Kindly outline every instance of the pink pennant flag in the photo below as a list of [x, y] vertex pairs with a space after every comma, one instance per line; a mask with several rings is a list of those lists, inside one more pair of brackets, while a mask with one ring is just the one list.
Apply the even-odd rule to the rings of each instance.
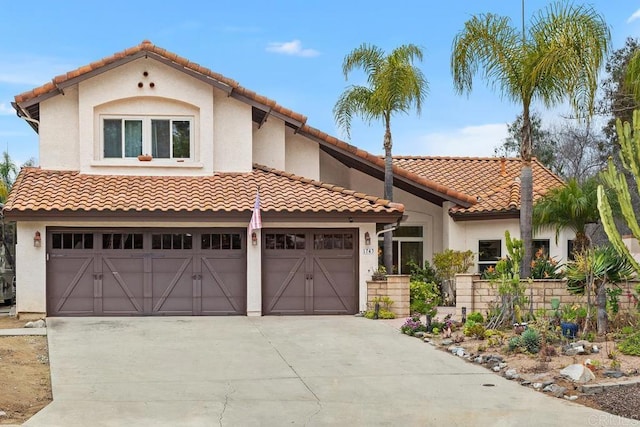
[[260, 203], [259, 188], [258, 188], [255, 201], [253, 210], [252, 215], [249, 226], [249, 233], [253, 233], [254, 230], [262, 228], [261, 209]]

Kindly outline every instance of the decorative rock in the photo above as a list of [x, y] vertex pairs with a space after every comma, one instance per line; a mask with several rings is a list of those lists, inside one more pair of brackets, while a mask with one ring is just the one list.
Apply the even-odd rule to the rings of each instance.
[[499, 372], [501, 370], [499, 366], [495, 365], [497, 366], [495, 366], [491, 369], [495, 372]]
[[573, 395], [571, 396], [565, 395], [564, 397], [565, 399], [570, 401], [574, 401], [578, 399], [578, 396], [577, 395]]
[[3, 417], [7, 415], [5, 411], [1, 411], [0, 409], [0, 417]]
[[498, 366], [501, 369], [503, 369], [507, 367], [507, 363], [501, 362], [503, 363], [499, 363]]
[[453, 340], [449, 339], [446, 339], [441, 342], [442, 347], [443, 346], [449, 346], [453, 344]]
[[36, 321], [30, 321], [26, 323], [24, 327], [27, 328], [44, 328], [46, 325], [44, 320], [40, 319]]
[[595, 379], [595, 376], [591, 370], [581, 364], [573, 364], [566, 367], [560, 371], [560, 375], [568, 378], [575, 382], [580, 383], [586, 383], [590, 381]]
[[625, 375], [620, 371], [616, 370], [605, 370], [603, 373], [604, 376], [611, 378], [620, 378]]
[[542, 387], [545, 388], [555, 383], [554, 382], [553, 380], [547, 380], [549, 381], [545, 381], [542, 383]]
[[430, 343], [431, 341], [431, 339], [429, 338], [425, 338], [422, 340], [426, 343]]
[[567, 390], [565, 387], [562, 387], [556, 384], [550, 384], [543, 389], [544, 392], [547, 392], [551, 394], [555, 397], [561, 397], [564, 395]]
[[538, 382], [534, 383], [532, 384], [534, 385], [532, 385], [534, 389], [538, 390], [542, 388], [543, 384]]
[[460, 348], [456, 351], [455, 355], [456, 354], [459, 357], [463, 357], [465, 356], [465, 352], [464, 349]]
[[585, 354], [586, 352], [585, 348], [582, 346], [577, 346], [573, 348], [576, 350], [577, 354]]
[[574, 356], [578, 355], [578, 349], [574, 347], [568, 346], [563, 348], [563, 354], [565, 354], [567, 356]]
[[599, 353], [600, 350], [599, 349], [597, 345], [593, 345], [592, 348], [592, 353]]
[[519, 374], [517, 373], [516, 369], [507, 369], [509, 370], [505, 371], [505, 378], [506, 378], [510, 380], [518, 379], [519, 378]]
[[416, 331], [414, 334], [415, 337], [419, 338], [423, 338], [425, 334], [423, 331]]
[[474, 359], [475, 364], [476, 363], [480, 363], [479, 364], [483, 363], [483, 359], [484, 360], [482, 356], [479, 356]]
[[523, 386], [527, 386], [531, 385], [531, 381], [527, 380], [525, 380], [520, 383]]

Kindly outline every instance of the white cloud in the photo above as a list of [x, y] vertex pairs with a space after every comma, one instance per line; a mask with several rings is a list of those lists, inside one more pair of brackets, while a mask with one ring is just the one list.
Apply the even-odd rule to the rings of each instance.
[[627, 19], [627, 23], [630, 23], [636, 20], [640, 19], [640, 9], [638, 9]]
[[0, 115], [11, 115], [16, 114], [14, 109], [9, 105], [4, 103], [0, 103]]
[[57, 58], [16, 55], [2, 55], [0, 58], [0, 83], [16, 85], [38, 86], [50, 81], [53, 77], [78, 67], [76, 66], [64, 62]]
[[502, 144], [503, 140], [508, 136], [507, 124], [489, 124], [474, 126], [469, 126], [458, 129], [429, 133], [420, 138], [420, 151], [426, 155], [439, 156], [490, 157], [494, 155], [494, 149]]
[[269, 53], [270, 52], [288, 55], [304, 57], [314, 57], [320, 54], [317, 50], [306, 48], [302, 48], [302, 44], [300, 40], [295, 40], [288, 42], [270, 42], [266, 49]]

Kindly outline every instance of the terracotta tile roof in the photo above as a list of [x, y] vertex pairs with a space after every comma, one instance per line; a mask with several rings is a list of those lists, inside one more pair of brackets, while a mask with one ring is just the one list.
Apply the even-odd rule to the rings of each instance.
[[152, 176], [96, 175], [82, 174], [76, 171], [55, 171], [36, 168], [23, 168], [18, 176], [5, 205], [5, 213], [10, 216], [22, 213], [47, 212], [56, 213], [67, 212], [250, 212], [253, 208], [257, 187], [260, 186], [262, 213], [274, 212], [388, 214], [400, 217], [404, 210], [404, 205], [297, 176], [255, 164], [252, 173], [221, 173], [203, 177], [183, 176]]
[[[394, 164], [401, 168], [423, 177], [427, 177], [449, 188], [477, 197], [477, 203], [469, 207], [456, 206], [451, 209], [451, 213], [461, 215], [468, 214], [508, 212], [518, 212], [520, 205], [520, 159], [514, 158], [504, 159], [495, 157], [487, 158], [453, 157], [401, 157], [394, 157]], [[534, 191], [534, 201], [545, 194], [548, 189], [562, 185], [562, 180], [542, 165], [537, 159], [533, 159], [532, 163]]]
[[235, 81], [176, 54], [168, 51], [153, 44], [145, 39], [141, 44], [124, 50], [61, 75], [55, 77], [52, 81], [34, 89], [15, 96], [15, 102], [19, 104], [46, 94], [58, 91], [58, 86], [73, 79], [78, 78], [141, 52], [149, 52], [160, 56], [186, 69], [197, 73], [229, 87], [235, 93], [267, 106], [272, 110], [300, 123], [306, 123], [307, 117], [279, 105], [274, 101], [258, 94], [241, 86]]
[[[435, 192], [440, 193], [461, 204], [470, 205], [476, 203], [476, 198], [464, 191], [457, 189], [435, 179], [428, 175], [423, 175], [405, 167], [401, 164], [394, 161], [393, 169], [394, 175], [405, 178], [415, 183], [423, 186]], [[384, 158], [370, 153], [355, 146], [349, 144], [308, 125], [303, 125], [298, 132], [302, 134], [307, 134], [320, 139], [338, 148], [350, 153], [379, 167], [384, 169]]]

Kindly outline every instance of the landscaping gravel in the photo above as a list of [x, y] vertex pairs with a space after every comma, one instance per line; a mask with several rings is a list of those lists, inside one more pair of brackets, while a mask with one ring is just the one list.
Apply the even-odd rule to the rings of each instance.
[[620, 416], [637, 420], [640, 420], [640, 383], [628, 386], [616, 387], [608, 387], [602, 392], [598, 394], [583, 397], [586, 401], [586, 405]]

